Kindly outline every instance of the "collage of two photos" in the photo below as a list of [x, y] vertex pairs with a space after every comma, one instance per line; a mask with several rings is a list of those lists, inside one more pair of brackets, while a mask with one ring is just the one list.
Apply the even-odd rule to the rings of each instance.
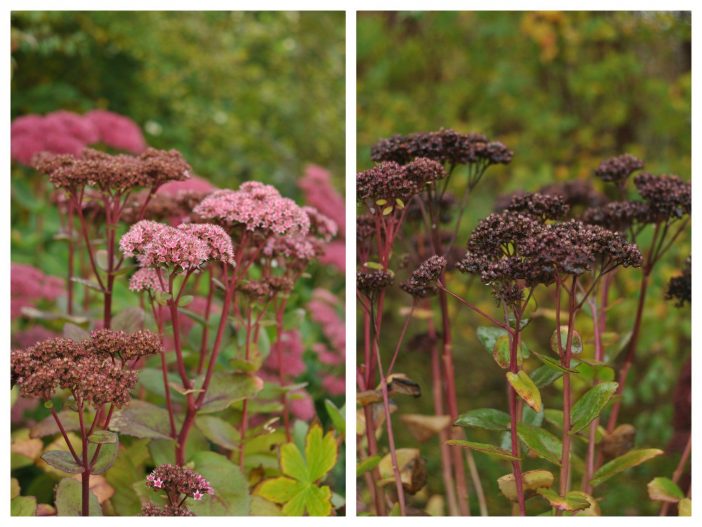
[[[16, 11], [10, 14], [9, 277], [10, 285], [9, 511], [10, 516], [344, 516], [362, 524], [364, 516], [688, 516], [692, 514], [691, 220], [692, 12], [592, 11]], [[347, 127], [347, 93], [355, 94], [355, 129]], [[349, 57], [355, 57], [355, 80], [347, 77]], [[356, 160], [346, 160], [347, 144], [356, 144]]]

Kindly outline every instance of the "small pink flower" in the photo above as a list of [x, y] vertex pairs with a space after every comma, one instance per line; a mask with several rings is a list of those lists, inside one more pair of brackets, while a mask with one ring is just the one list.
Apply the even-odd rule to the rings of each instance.
[[193, 495], [193, 497], [196, 501], [200, 501], [204, 495], [200, 492], [199, 491], [195, 491]]
[[154, 488], [162, 488], [163, 484], [163, 480], [162, 480], [158, 478], [154, 478], [152, 482]]

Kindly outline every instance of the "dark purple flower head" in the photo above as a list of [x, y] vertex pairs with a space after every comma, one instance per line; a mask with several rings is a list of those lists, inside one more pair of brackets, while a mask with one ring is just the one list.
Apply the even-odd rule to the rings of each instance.
[[649, 212], [649, 221], [653, 223], [682, 217], [691, 214], [691, 184], [682, 180], [676, 175], [665, 175], [657, 176], [647, 173], [643, 173], [635, 176], [634, 183], [639, 193], [648, 206]]
[[376, 225], [375, 220], [372, 215], [368, 214], [358, 215], [356, 219], [356, 237], [358, 242], [365, 241], [371, 239], [375, 235], [376, 229]]
[[[357, 189], [357, 200], [362, 201], [371, 201], [377, 204], [378, 200], [385, 200], [389, 206], [394, 206], [397, 199], [401, 200], [406, 204], [410, 198], [422, 191], [427, 183], [446, 177], [443, 167], [437, 162], [424, 158], [417, 158], [404, 166], [392, 161], [385, 161], [379, 163], [371, 169], [358, 173], [356, 181]], [[386, 203], [382, 203], [378, 205], [382, 208]]]
[[587, 224], [598, 225], [606, 228], [610, 230], [623, 232], [633, 225], [639, 223], [646, 223], [649, 216], [649, 207], [645, 202], [635, 201], [613, 201], [603, 205], [586, 209], [580, 219]]
[[248, 298], [253, 301], [264, 300], [271, 298], [273, 296], [274, 292], [267, 280], [246, 280], [248, 281], [241, 282], [237, 284], [237, 290]]
[[442, 129], [434, 132], [417, 133], [404, 136], [398, 135], [380, 141], [371, 148], [371, 157], [375, 162], [392, 161], [401, 164], [406, 164], [417, 158], [422, 157], [434, 160], [440, 163], [453, 165], [483, 162], [487, 164], [508, 163], [512, 160], [512, 152], [499, 142], [490, 142], [484, 135], [474, 133], [462, 134], [449, 129]]
[[533, 218], [543, 222], [547, 220], [555, 220], [562, 219], [568, 213], [569, 207], [562, 196], [555, 194], [526, 193], [513, 196], [510, 204], [506, 210], [519, 213]]
[[378, 270], [370, 269], [357, 272], [357, 288], [365, 294], [370, 295], [375, 293], [391, 285], [394, 280], [394, 276], [392, 272], [379, 269]]
[[557, 195], [562, 196], [564, 200], [571, 208], [580, 207], [595, 207], [603, 205], [607, 202], [606, 196], [594, 189], [590, 182], [585, 180], [572, 180], [558, 183], [554, 183], [543, 187], [538, 191], [542, 194]]
[[644, 162], [629, 154], [624, 154], [606, 160], [601, 162], [595, 171], [595, 175], [604, 181], [610, 182], [621, 185], [627, 180], [632, 173], [643, 168]]
[[671, 278], [669, 282], [666, 294], [666, 300], [676, 300], [676, 307], [682, 307], [686, 303], [690, 304], [691, 302], [692, 289], [691, 274], [691, 258], [688, 257], [681, 275]]
[[435, 255], [426, 260], [414, 271], [409, 279], [401, 284], [400, 288], [414, 297], [424, 298], [436, 293], [436, 283], [447, 263], [446, 258]]

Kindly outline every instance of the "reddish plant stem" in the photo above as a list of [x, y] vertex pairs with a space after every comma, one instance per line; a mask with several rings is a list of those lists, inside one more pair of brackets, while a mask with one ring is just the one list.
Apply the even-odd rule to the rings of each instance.
[[[287, 302], [287, 298], [282, 298], [280, 303], [276, 312], [276, 341], [275, 343], [278, 355], [279, 367], [279, 381], [282, 389], [285, 384], [285, 369], [282, 343], [283, 323], [283, 317]], [[292, 440], [291, 433], [288, 401], [287, 396], [287, 392], [283, 390], [280, 397], [283, 410], [282, 414], [287, 443]]]
[[90, 466], [88, 458], [88, 437], [86, 431], [84, 420], [84, 409], [82, 400], [77, 400], [79, 421], [81, 436], [82, 449], [81, 458], [81, 463], [83, 470], [81, 474], [81, 498], [81, 516], [89, 516], [89, 497], [90, 490], [89, 486], [90, 478]]
[[[680, 459], [672, 476], [672, 481], [677, 484], [681, 477], [683, 473], [691, 454], [691, 433], [690, 433], [684, 450], [682, 455]], [[660, 516], [667, 516], [670, 506], [670, 502], [664, 502], [661, 508]]]
[[622, 395], [630, 369], [633, 363], [638, 344], [647, 291], [650, 279], [650, 269], [644, 268], [640, 287], [637, 308], [632, 333], [624, 360], [619, 372], [618, 381], [618, 387], [614, 396], [614, 402], [609, 417], [607, 428], [607, 433], [612, 433], [616, 427], [619, 414], [621, 407]]
[[162, 346], [160, 353], [162, 377], [166, 401], [166, 405], [169, 417], [170, 434], [173, 439], [177, 439], [177, 431], [175, 421], [175, 414], [172, 403], [170, 391], [170, 385], [168, 377], [168, 370], [165, 352], [165, 348], [163, 347], [164, 337], [164, 327], [163, 320], [160, 313], [160, 306], [156, 307], [154, 304], [153, 300], [150, 296], [150, 303], [153, 315], [156, 322]]
[[68, 218], [66, 226], [68, 241], [68, 271], [67, 294], [67, 311], [69, 315], [72, 315], [74, 311], [74, 293], [75, 285], [73, 280], [74, 274], [75, 252], [75, 245], [73, 232], [74, 214], [72, 201], [69, 200], [67, 205], [68, 209]]
[[[242, 442], [242, 446], [239, 450], [239, 466], [243, 473], [244, 469], [244, 464], [245, 458], [243, 444], [247, 430], [248, 422], [248, 399], [244, 398], [242, 405], [242, 414], [240, 428], [240, 437]], [[251, 321], [252, 307], [250, 302], [247, 310], [246, 325], [245, 348], [245, 360], [248, 361], [250, 357], [250, 347], [252, 327]]]
[[[439, 444], [441, 457], [443, 482], [447, 496], [448, 511], [450, 515], [455, 516], [459, 514], [458, 503], [454, 486], [453, 475], [451, 469], [451, 457], [450, 448], [446, 441], [450, 439], [448, 429], [442, 429], [439, 434]], [[438, 347], [434, 341], [431, 350], [432, 376], [432, 389], [435, 415], [440, 416], [444, 415], [443, 397], [441, 373], [440, 353]], [[429, 324], [429, 333], [431, 337], [436, 337], [436, 332], [432, 321], [430, 319]]]
[[[562, 443], [561, 468], [559, 482], [560, 495], [565, 496], [569, 489], [570, 481], [570, 452], [571, 438], [570, 434], [572, 399], [570, 372], [566, 371], [563, 376], [563, 418]], [[556, 287], [557, 303], [556, 311], [557, 319], [557, 338], [561, 364], [565, 369], [569, 370], [572, 352], [572, 342], [576, 309], [576, 290], [577, 280], [575, 275], [572, 279], [572, 284], [568, 293], [569, 309], [567, 327], [567, 334], [565, 350], [562, 350], [560, 318], [560, 300], [561, 284], [558, 278]], [[561, 511], [557, 510], [555, 514], [560, 515]]]
[[[100, 453], [102, 447], [102, 443], [98, 444], [92, 457], [90, 461], [89, 466], [91, 470], [97, 460]], [[101, 425], [103, 429], [107, 429], [111, 420], [114, 410], [114, 405], [111, 404], [107, 415], [103, 424]], [[92, 430], [88, 435], [92, 434]]]
[[[365, 430], [369, 457], [378, 455], [378, 448], [375, 433], [375, 426], [372, 407], [369, 405], [363, 405], [365, 424]], [[376, 513], [379, 516], [384, 516], [386, 512], [383, 489], [376, 484], [380, 479], [380, 474], [377, 467], [372, 471], [371, 484], [371, 494], [374, 496]], [[364, 308], [363, 312], [364, 328], [364, 356], [366, 371], [367, 375], [371, 354], [371, 317], [370, 310]], [[359, 387], [363, 390], [371, 389], [371, 385], [362, 379], [365, 383]]]
[[212, 301], [214, 293], [213, 269], [211, 267], [208, 272], [209, 279], [208, 280], [208, 292], [204, 316], [205, 322], [202, 332], [202, 337], [201, 341], [200, 352], [197, 369], [197, 374], [200, 375], [203, 369], [207, 352], [209, 337], [209, 321], [211, 310]]
[[[452, 354], [452, 338], [446, 291], [439, 289], [439, 296], [442, 324], [442, 360], [448, 408], [452, 423], [458, 418], [458, 411], [457, 396], [455, 384], [455, 371]], [[452, 446], [450, 449], [453, 465], [459, 508], [461, 515], [466, 516], [470, 515], [469, 500], [467, 482], [464, 468], [462, 447]], [[451, 428], [449, 434], [453, 439], [460, 439], [455, 430]]]
[[413, 296], [411, 307], [406, 317], [402, 327], [400, 335], [396, 344], [395, 350], [387, 372], [388, 377], [392, 373], [394, 366], [399, 355], [399, 352], [411, 319], [415, 309], [416, 304], [416, 300]]
[[398, 501], [401, 516], [406, 516], [406, 510], [404, 490], [400, 473], [395, 443], [391, 417], [389, 406], [389, 398], [386, 377], [383, 370], [381, 357], [377, 339], [377, 332], [370, 331], [373, 336], [371, 343], [376, 360], [379, 374], [381, 379], [380, 382], [386, 426], [386, 432], [388, 436], [388, 440]]
[[72, 444], [58, 415], [53, 407], [52, 407], [50, 411], [68, 448], [74, 459], [79, 465], [81, 462], [80, 458], [77, 454]]
[[[519, 411], [517, 401], [517, 394], [512, 385], [508, 383], [508, 402], [510, 418], [510, 428], [511, 452], [514, 457], [520, 458], [520, 447], [518, 433]], [[519, 364], [518, 360], [521, 317], [521, 313], [516, 313], [515, 322], [515, 330], [510, 335], [510, 371], [516, 375], [519, 371]], [[521, 464], [521, 460], [513, 460], [512, 467], [516, 487], [519, 515], [526, 516], [525, 499], [523, 485], [523, 478]]]

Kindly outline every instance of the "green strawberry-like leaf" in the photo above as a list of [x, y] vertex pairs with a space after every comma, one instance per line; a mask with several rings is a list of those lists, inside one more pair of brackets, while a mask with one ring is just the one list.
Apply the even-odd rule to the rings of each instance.
[[333, 431], [324, 435], [321, 426], [315, 425], [310, 428], [305, 441], [304, 455], [295, 443], [287, 443], [281, 447], [281, 467], [283, 476], [264, 481], [256, 490], [255, 494], [271, 502], [283, 505], [282, 513], [289, 516], [302, 516], [306, 513], [311, 516], [328, 516], [332, 511], [332, 493], [330, 487], [320, 485], [320, 483], [337, 462], [337, 444]]

